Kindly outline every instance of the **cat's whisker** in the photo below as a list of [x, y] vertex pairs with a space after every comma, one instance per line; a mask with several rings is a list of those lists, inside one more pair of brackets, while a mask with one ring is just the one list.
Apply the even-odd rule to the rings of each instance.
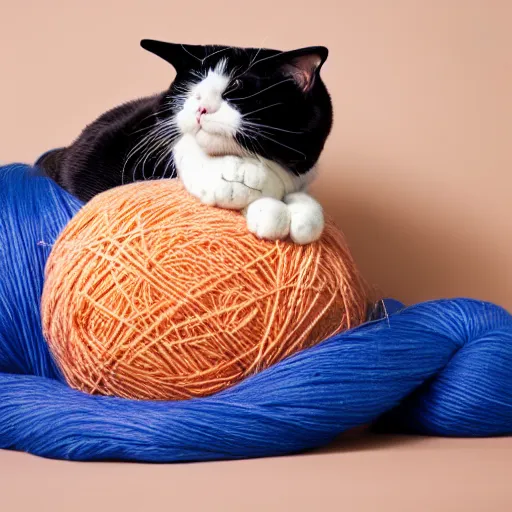
[[165, 161], [165, 159], [170, 157], [172, 156], [172, 152], [173, 144], [167, 144], [166, 149], [157, 161], [154, 166], [152, 177], [154, 179], [155, 175], [157, 169], [161, 163]]
[[[258, 144], [263, 151], [261, 144], [258, 140], [258, 135], [276, 144], [280, 145], [300, 154], [306, 158], [305, 154], [297, 149], [275, 140], [272, 136], [272, 134], [264, 130], [256, 130], [255, 127], [266, 127], [266, 125], [259, 125], [255, 123], [244, 123], [243, 128], [238, 130], [237, 134], [250, 139]], [[208, 122], [224, 126], [231, 127], [230, 125], [217, 121], [211, 120]], [[245, 126], [248, 124], [253, 126]], [[297, 133], [295, 132], [289, 132], [292, 133]]]
[[244, 75], [256, 64], [261, 61], [256, 61], [257, 58], [259, 54], [262, 50], [264, 45], [267, 38], [267, 36], [266, 36], [263, 41], [258, 50], [254, 56], [249, 63], [249, 64], [246, 70], [240, 75], [235, 78], [239, 78]]
[[192, 82], [186, 86], [173, 84], [173, 90], [181, 94], [185, 95], [190, 93], [190, 87], [197, 84], [199, 82]]
[[229, 47], [225, 47], [210, 54], [204, 57], [201, 61], [202, 64], [204, 65], [205, 60], [211, 57], [212, 56], [225, 51], [229, 49]]
[[167, 173], [168, 169], [171, 169], [171, 176], [172, 178], [173, 170], [175, 170], [175, 166], [173, 157], [172, 152], [172, 147], [168, 154], [169, 157], [163, 173], [161, 177], [161, 179], [165, 179], [167, 177]]
[[[144, 160], [145, 156], [152, 151], [148, 151], [146, 152], [141, 154], [135, 163], [135, 164], [132, 169], [132, 182], [136, 181], [135, 180], [135, 175], [137, 170], [139, 166]], [[144, 174], [144, 170], [143, 168], [143, 172]]]
[[[165, 113], [173, 111], [175, 109], [174, 106], [169, 106], [169, 107], [149, 115], [141, 120], [138, 124], [140, 124], [149, 119], [152, 117], [154, 117], [165, 114]], [[131, 131], [131, 135], [135, 135], [135, 134], [148, 130], [153, 129], [156, 127], [154, 125], [150, 125], [148, 126], [132, 132]], [[157, 124], [161, 124], [167, 122], [164, 120], [156, 119], [158, 120], [154, 123]]]
[[[126, 158], [122, 173], [122, 184], [124, 184], [124, 178], [128, 161], [139, 151], [142, 153], [133, 168], [132, 179], [135, 180], [135, 174], [138, 167], [142, 162], [142, 168], [143, 178], [146, 179], [145, 172], [145, 165], [147, 161], [155, 152], [165, 147], [176, 138], [179, 132], [178, 126], [175, 126], [175, 120], [174, 118], [169, 122], [163, 121], [156, 124], [152, 131], [145, 136], [130, 152]], [[153, 172], [153, 177], [156, 170], [156, 165]], [[143, 150], [146, 148], [145, 153]]]
[[172, 139], [164, 134], [154, 138], [153, 144], [148, 148], [146, 153], [142, 155], [138, 162], [138, 163], [135, 167], [136, 169], [138, 164], [142, 161], [143, 163], [143, 176], [146, 180], [145, 173], [145, 164], [152, 154], [161, 150], [164, 150], [168, 145], [172, 144]]
[[205, 78], [207, 77], [202, 73], [195, 70], [191, 70], [190, 73], [201, 81]]
[[[158, 150], [162, 150], [162, 147], [160, 145], [156, 145], [153, 150], [147, 152], [147, 153], [145, 157], [142, 162], [142, 172], [143, 180], [146, 180], [145, 166], [149, 158], [152, 157], [156, 151], [158, 156]], [[135, 182], [135, 178], [134, 176], [134, 180]]]
[[[154, 129], [154, 126], [150, 125], [143, 128], [141, 128], [137, 130], [130, 132], [130, 135], [135, 135], [140, 133], [146, 131]], [[143, 122], [144, 120], [140, 121]]]
[[256, 60], [262, 49], [263, 45], [263, 43], [259, 48], [256, 53], [249, 63], [249, 65], [246, 71], [246, 72], [249, 71], [254, 64]]
[[198, 57], [194, 55], [189, 51], [187, 50], [183, 44], [181, 44], [182, 49], [190, 56], [194, 58], [202, 64], [202, 60]]
[[249, 121], [244, 121], [244, 124], [257, 128], [264, 128], [281, 132], [300, 135], [304, 134], [304, 132], [293, 131], [279, 128], [267, 125], [256, 123]]
[[[142, 138], [130, 151], [126, 157], [125, 160], [122, 171], [121, 180], [121, 184], [124, 185], [124, 178], [126, 171], [126, 167], [130, 159], [140, 150], [145, 146], [151, 142], [152, 138], [152, 133], [149, 133]], [[137, 167], [137, 163], [134, 167], [134, 172]]]
[[245, 97], [239, 98], [231, 98], [230, 101], [241, 101], [252, 98], [261, 94], [275, 87], [284, 83], [289, 82], [295, 80], [292, 78], [287, 78], [275, 84], [273, 84], [264, 89], [253, 94]]
[[229, 124], [224, 122], [218, 121], [211, 119], [209, 119], [208, 121], [209, 125], [210, 123], [215, 124], [222, 126], [224, 126], [232, 129], [233, 128], [232, 125]]
[[149, 144], [154, 140], [155, 134], [155, 133], [159, 133], [154, 130], [144, 136], [131, 150], [128, 154], [126, 158], [125, 163], [127, 163], [137, 151], [142, 150], [145, 146]]
[[169, 126], [164, 126], [157, 129], [159, 130], [155, 130], [151, 133], [156, 137], [160, 137], [171, 138], [177, 134], [180, 133], [179, 129], [177, 127]]
[[303, 159], [307, 159], [307, 158], [306, 154], [298, 150], [297, 149], [282, 143], [266, 135], [262, 134], [261, 135], [262, 137], [274, 143], [284, 147], [301, 155], [305, 158]]
[[257, 132], [255, 131], [251, 133], [253, 133], [257, 136], [262, 137], [274, 143], [284, 147], [293, 151], [300, 154], [306, 159], [307, 157], [304, 153], [292, 147], [278, 141], [269, 136], [268, 132], [260, 131]]
[[277, 103], [266, 106], [256, 110], [252, 111], [241, 116], [243, 118], [245, 118], [251, 115], [264, 110], [274, 107], [279, 106], [284, 104], [281, 102], [279, 103]]
[[170, 120], [160, 121], [162, 122], [157, 123], [152, 132], [153, 135], [158, 136], [164, 134], [168, 136], [179, 131], [179, 128], [175, 124], [175, 119], [171, 118]]
[[230, 81], [233, 81], [235, 78], [236, 80], [236, 73], [237, 73], [241, 70], [242, 66], [237, 66], [230, 72], [229, 77]]
[[281, 51], [280, 51], [276, 53], [276, 54], [261, 58], [261, 59], [253, 63], [252, 66], [273, 58], [285, 52]]
[[[256, 149], [256, 143], [260, 148], [261, 152], [265, 153], [261, 145], [257, 139], [249, 134], [242, 132], [239, 133], [245, 146], [245, 148], [249, 153], [258, 155], [258, 151]], [[251, 148], [248, 147], [250, 144]]]

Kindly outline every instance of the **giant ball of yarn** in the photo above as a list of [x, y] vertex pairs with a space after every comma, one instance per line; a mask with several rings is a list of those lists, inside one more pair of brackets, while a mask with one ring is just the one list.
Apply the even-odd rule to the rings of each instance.
[[368, 302], [364, 282], [360, 277], [340, 231], [329, 220], [320, 241], [306, 246], [299, 246], [287, 241], [270, 242], [260, 240], [248, 232], [245, 220], [240, 213], [204, 206], [189, 195], [175, 179], [138, 183], [110, 190], [95, 197], [74, 216], [56, 241], [47, 264], [42, 302], [43, 331], [54, 357], [69, 385], [84, 392], [138, 399], [177, 400], [214, 394], [298, 351], [365, 321]]

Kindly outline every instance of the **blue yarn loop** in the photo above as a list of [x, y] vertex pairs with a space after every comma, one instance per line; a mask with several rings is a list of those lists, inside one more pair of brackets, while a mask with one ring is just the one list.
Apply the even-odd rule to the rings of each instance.
[[383, 303], [387, 314], [294, 355], [226, 390], [211, 397], [177, 402], [139, 401], [83, 394], [66, 386], [41, 333], [39, 304], [43, 283], [44, 265], [57, 235], [82, 205], [48, 179], [36, 175], [29, 166], [11, 165], [0, 169], [0, 448], [21, 450], [46, 457], [77, 460], [188, 461], [256, 457], [293, 453], [325, 445], [346, 429], [373, 422], [381, 430], [452, 436], [484, 436], [512, 434], [512, 316], [498, 305], [470, 299], [439, 300], [406, 307], [392, 300]]

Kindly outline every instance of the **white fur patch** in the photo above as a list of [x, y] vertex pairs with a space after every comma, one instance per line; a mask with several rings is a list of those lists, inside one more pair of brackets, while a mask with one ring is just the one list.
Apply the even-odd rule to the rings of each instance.
[[205, 204], [231, 209], [244, 210], [249, 230], [259, 237], [272, 240], [289, 237], [298, 244], [310, 243], [320, 238], [324, 225], [322, 206], [303, 191], [315, 176], [313, 170], [301, 176], [296, 176], [275, 162], [250, 154], [238, 144], [235, 138], [237, 131], [243, 128], [242, 114], [221, 97], [229, 85], [229, 76], [225, 74], [226, 61], [222, 60], [215, 69], [211, 69], [201, 81], [192, 85], [184, 98], [182, 108], [176, 117], [176, 124], [182, 135], [173, 149], [178, 174], [186, 189]]
[[[221, 97], [229, 85], [229, 77], [223, 73], [226, 66], [225, 61], [221, 61], [215, 69], [211, 69], [208, 73], [199, 83], [192, 85], [181, 110], [176, 116], [176, 123], [182, 134], [194, 134], [201, 148], [209, 155], [239, 154], [241, 149], [234, 139], [236, 132], [241, 126], [242, 115], [235, 108]], [[200, 115], [201, 109], [205, 110], [204, 114]]]
[[216, 157], [212, 157], [204, 152], [192, 134], [185, 134], [174, 148], [175, 161], [179, 176], [187, 190], [206, 204], [232, 209], [242, 210], [255, 200], [264, 197], [273, 197], [280, 200], [285, 196], [285, 187], [280, 177], [275, 173], [260, 160], [256, 158], [228, 155]]

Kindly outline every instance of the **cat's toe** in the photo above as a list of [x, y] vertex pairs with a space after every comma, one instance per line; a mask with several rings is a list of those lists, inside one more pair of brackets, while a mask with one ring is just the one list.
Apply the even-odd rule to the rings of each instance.
[[287, 238], [290, 230], [290, 213], [288, 207], [282, 202], [273, 198], [260, 198], [248, 206], [246, 213], [246, 218], [248, 229], [259, 238], [269, 240], [279, 240]]
[[288, 206], [290, 218], [290, 237], [296, 244], [305, 245], [316, 241], [321, 237], [324, 227], [324, 218], [322, 208], [311, 208], [310, 205], [296, 204], [292, 204]]

